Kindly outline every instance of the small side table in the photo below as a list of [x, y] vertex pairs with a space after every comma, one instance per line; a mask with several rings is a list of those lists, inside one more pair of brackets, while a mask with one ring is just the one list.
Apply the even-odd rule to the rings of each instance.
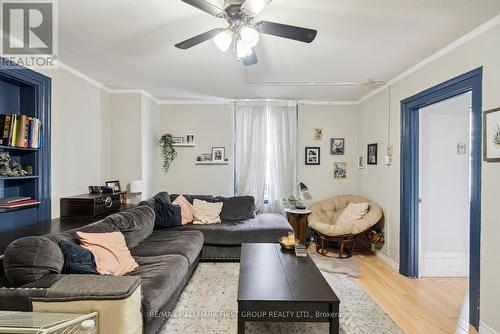
[[307, 221], [307, 216], [311, 213], [311, 209], [291, 209], [285, 208], [284, 210], [287, 214], [288, 221], [292, 227], [296, 235], [296, 238], [304, 245], [306, 245], [307, 229], [308, 224]]

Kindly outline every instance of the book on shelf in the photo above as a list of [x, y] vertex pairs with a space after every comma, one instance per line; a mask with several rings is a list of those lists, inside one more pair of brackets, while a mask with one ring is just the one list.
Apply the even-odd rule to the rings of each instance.
[[5, 199], [1, 201], [0, 202], [0, 209], [9, 209], [22, 207], [35, 205], [40, 204], [40, 201], [35, 200], [37, 199], [33, 199], [30, 197], [19, 197], [19, 199], [17, 200], [11, 200], [8, 202], [1, 202], [9, 199]]
[[0, 204], [8, 204], [31, 199], [31, 197], [28, 197], [19, 196], [15, 197], [11, 197], [0, 199]]
[[40, 148], [42, 143], [41, 142], [42, 136], [40, 135], [41, 131], [41, 124], [40, 120], [34, 117], [30, 117], [25, 115], [13, 114], [12, 115], [6, 114], [0, 114], [0, 145], [9, 146], [28, 148]]

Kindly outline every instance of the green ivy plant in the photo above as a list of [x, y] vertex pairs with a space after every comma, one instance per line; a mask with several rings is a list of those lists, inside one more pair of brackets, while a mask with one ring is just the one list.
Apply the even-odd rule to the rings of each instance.
[[176, 157], [177, 153], [173, 145], [173, 139], [172, 135], [168, 134], [166, 134], [160, 137], [159, 143], [161, 147], [161, 150], [163, 158], [163, 170], [166, 175], [173, 161]]

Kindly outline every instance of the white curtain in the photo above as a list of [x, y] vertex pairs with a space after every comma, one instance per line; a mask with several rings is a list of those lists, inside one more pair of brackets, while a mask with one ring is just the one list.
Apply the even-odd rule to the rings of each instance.
[[265, 101], [251, 101], [249, 102], [236, 102], [235, 124], [236, 170], [236, 189], [238, 195], [250, 195], [255, 197], [257, 210], [261, 210], [264, 199], [265, 184], [266, 178], [266, 157], [267, 153], [266, 149], [267, 143], [267, 114]]
[[[282, 212], [282, 199], [294, 194], [297, 181], [297, 109], [295, 101], [242, 101], [236, 103], [236, 125], [235, 129], [236, 145], [236, 177], [237, 195], [251, 195], [255, 197], [257, 210], [268, 212]], [[267, 195], [268, 202], [264, 204], [264, 194], [267, 181]]]
[[297, 112], [296, 103], [291, 101], [271, 101], [268, 106], [269, 145], [268, 146], [269, 166], [268, 194], [269, 200], [267, 210], [271, 212], [282, 212], [282, 199], [294, 194], [297, 184]]

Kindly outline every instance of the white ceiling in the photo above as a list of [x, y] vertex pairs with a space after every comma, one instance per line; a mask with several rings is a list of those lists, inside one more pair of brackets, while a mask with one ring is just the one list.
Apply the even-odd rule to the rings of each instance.
[[314, 87], [292, 86], [264, 86], [248, 84], [248, 82], [357, 82], [368, 78], [387, 81], [500, 13], [500, 0], [274, 0], [257, 18], [316, 29], [318, 33], [316, 40], [309, 44], [263, 35], [256, 49], [259, 63], [247, 68], [236, 62], [235, 56], [229, 52], [224, 54], [210, 41], [187, 50], [181, 50], [174, 47], [176, 43], [216, 27], [225, 27], [225, 21], [211, 16], [178, 0], [59, 0], [59, 55], [63, 62], [111, 88], [118, 89], [143, 89], [159, 100], [190, 100], [260, 98], [302, 99], [336, 101], [356, 101], [378, 86], [318, 86]]

